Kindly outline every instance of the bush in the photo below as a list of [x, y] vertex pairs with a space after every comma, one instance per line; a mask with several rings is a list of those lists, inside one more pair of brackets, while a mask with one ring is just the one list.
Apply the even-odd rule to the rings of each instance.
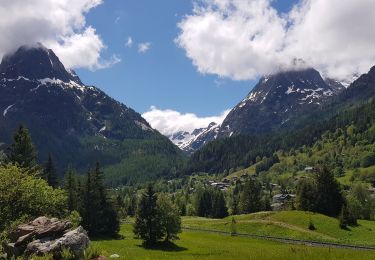
[[92, 246], [88, 247], [84, 252], [84, 256], [83, 259], [86, 260], [88, 260], [97, 259], [101, 254], [100, 250], [97, 247]]
[[308, 229], [313, 231], [317, 229], [316, 228], [314, 224], [311, 219], [310, 219], [308, 227]]
[[78, 228], [76, 227], [80, 226], [81, 222], [82, 222], [82, 218], [79, 213], [80, 212], [74, 211], [72, 211], [68, 217], [66, 219], [72, 223], [73, 227], [74, 228]]
[[357, 220], [355, 216], [350, 210], [346, 204], [344, 204], [339, 217], [339, 225], [341, 229], [347, 229], [348, 226], [353, 226], [357, 225]]
[[0, 166], [0, 230], [4, 230], [9, 224], [23, 217], [30, 218], [35, 218], [44, 215], [58, 217], [63, 217], [66, 213], [66, 197], [64, 191], [59, 189], [55, 190], [47, 184], [47, 182], [32, 175], [28, 175], [23, 169], [13, 165]]
[[365, 156], [364, 156], [361, 161], [361, 167], [366, 168], [370, 166], [375, 165], [375, 154], [369, 154]]

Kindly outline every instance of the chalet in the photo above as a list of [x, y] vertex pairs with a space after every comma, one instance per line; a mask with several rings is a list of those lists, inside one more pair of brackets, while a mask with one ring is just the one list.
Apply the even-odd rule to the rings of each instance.
[[221, 182], [214, 182], [209, 185], [212, 187], [214, 187], [224, 191], [225, 190], [230, 187], [230, 184]]
[[307, 166], [309, 167], [305, 167], [304, 171], [307, 172], [313, 172], [315, 170], [314, 167], [313, 167]]
[[297, 196], [294, 194], [276, 194], [278, 195], [274, 195], [272, 199], [273, 201], [273, 203], [283, 203], [291, 200], [295, 198]]
[[282, 210], [286, 208], [284, 207], [288, 207], [289, 202], [292, 202], [296, 196], [293, 194], [278, 194], [274, 196], [273, 196], [271, 206], [273, 211]]
[[224, 180], [223, 178], [223, 183], [228, 184], [230, 183], [230, 180], [225, 178]]

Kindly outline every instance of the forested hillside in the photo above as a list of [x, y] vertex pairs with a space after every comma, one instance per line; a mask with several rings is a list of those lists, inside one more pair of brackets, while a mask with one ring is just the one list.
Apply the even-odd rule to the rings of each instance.
[[[358, 133], [365, 133], [373, 123], [375, 119], [375, 101], [372, 100], [366, 103], [344, 108], [329, 118], [322, 110], [321, 115], [317, 114], [302, 120], [311, 122], [300, 128], [296, 127], [292, 130], [281, 130], [280, 132], [264, 135], [257, 135], [247, 136], [243, 135], [214, 141], [208, 144], [192, 156], [187, 171], [190, 172], [199, 172], [199, 171], [216, 173], [220, 172], [241, 166], [247, 167], [254, 163], [257, 157], [269, 157], [275, 152], [279, 150], [288, 151], [293, 148], [296, 149], [304, 145], [308, 146], [313, 144], [317, 140], [318, 140], [325, 131], [335, 131], [340, 128], [345, 128], [351, 125], [355, 128]], [[296, 123], [295, 127], [301, 124]], [[369, 141], [373, 142], [373, 139]]]

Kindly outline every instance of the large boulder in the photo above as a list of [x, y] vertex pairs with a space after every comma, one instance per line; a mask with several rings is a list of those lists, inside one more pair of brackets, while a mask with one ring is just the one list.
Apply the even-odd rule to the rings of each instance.
[[58, 255], [64, 248], [68, 249], [76, 255], [82, 255], [84, 251], [88, 246], [90, 242], [86, 232], [81, 226], [76, 229], [68, 232], [64, 234], [61, 238], [55, 239], [48, 237], [40, 239], [35, 240], [28, 244], [24, 254], [29, 255], [39, 255], [39, 256], [52, 253], [54, 255]]
[[72, 231], [72, 223], [68, 221], [60, 220], [53, 218], [50, 219], [44, 216], [36, 219], [26, 224], [19, 225], [14, 231], [9, 234], [10, 243], [3, 245], [8, 257], [15, 256], [19, 256], [23, 254], [32, 255], [34, 254], [39, 255], [43, 255], [51, 253], [54, 255], [58, 256], [64, 248], [69, 249], [73, 252], [78, 255], [82, 254], [89, 244], [89, 239], [86, 232], [81, 226]]

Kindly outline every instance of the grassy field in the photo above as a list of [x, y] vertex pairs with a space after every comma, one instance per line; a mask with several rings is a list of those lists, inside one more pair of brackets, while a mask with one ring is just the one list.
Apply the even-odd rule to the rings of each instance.
[[124, 237], [123, 239], [113, 240], [98, 240], [92, 242], [93, 246], [99, 249], [104, 255], [108, 257], [113, 254], [118, 254], [121, 259], [303, 259], [363, 259], [375, 259], [375, 252], [344, 249], [337, 249], [323, 248], [284, 244], [275, 242], [245, 238], [199, 232], [184, 231], [180, 236], [181, 239], [172, 244], [161, 244], [153, 248], [146, 249], [142, 245], [142, 241], [133, 238], [132, 227], [129, 223], [121, 226], [121, 233]]
[[[323, 215], [298, 211], [284, 211], [280, 212], [264, 212], [246, 215], [241, 215], [235, 216], [237, 232], [290, 238], [340, 243], [359, 245], [368, 245], [375, 246], [375, 221], [366, 221], [360, 220], [358, 226], [354, 227], [350, 227], [346, 230], [340, 229], [338, 223], [337, 219], [328, 217]], [[182, 224], [187, 227], [201, 228], [208, 229], [226, 231], [230, 231], [230, 225], [232, 217], [221, 219], [209, 219], [193, 217], [185, 217]], [[316, 227], [315, 231], [308, 230], [310, 219]]]

